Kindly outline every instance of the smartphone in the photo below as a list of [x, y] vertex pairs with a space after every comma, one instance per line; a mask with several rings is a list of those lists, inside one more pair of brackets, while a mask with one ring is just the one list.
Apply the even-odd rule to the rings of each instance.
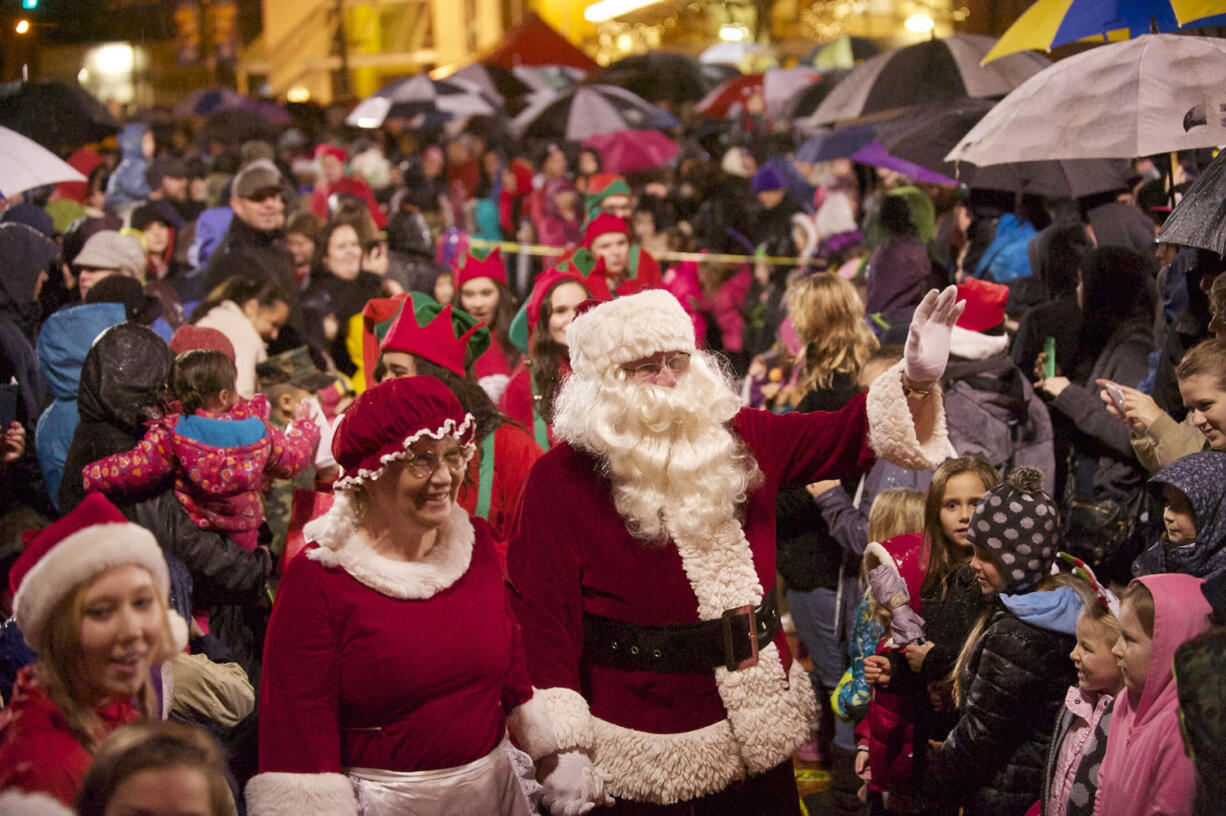
[[1122, 412], [1124, 411], [1124, 395], [1121, 389], [1116, 385], [1112, 383], [1107, 383], [1104, 387], [1116, 408]]
[[1044, 341], [1043, 352], [1046, 355], [1043, 373], [1045, 379], [1055, 377], [1056, 375], [1056, 367], [1055, 338], [1051, 336], [1047, 336]]

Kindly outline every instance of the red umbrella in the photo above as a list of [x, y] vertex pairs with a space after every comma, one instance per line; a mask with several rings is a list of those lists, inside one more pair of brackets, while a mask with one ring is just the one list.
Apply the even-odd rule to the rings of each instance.
[[760, 73], [752, 73], [735, 77], [719, 85], [704, 97], [695, 107], [695, 111], [712, 118], [727, 118], [733, 105], [740, 105], [743, 109], [754, 96], [759, 97], [763, 106], [765, 105], [764, 75]]
[[592, 135], [583, 141], [584, 147], [592, 148], [600, 154], [604, 171], [617, 174], [622, 174], [661, 167], [672, 161], [680, 152], [679, 146], [661, 132], [654, 130], [624, 130], [615, 132]]

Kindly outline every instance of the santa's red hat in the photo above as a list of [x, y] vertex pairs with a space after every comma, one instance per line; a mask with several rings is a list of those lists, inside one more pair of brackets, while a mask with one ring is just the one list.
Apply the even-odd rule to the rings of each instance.
[[602, 304], [576, 316], [566, 331], [572, 367], [576, 375], [600, 377], [623, 364], [662, 352], [694, 352], [696, 348], [693, 322], [675, 296], [665, 290], [644, 291]]
[[468, 282], [483, 277], [487, 277], [503, 285], [507, 285], [507, 278], [506, 269], [499, 249], [495, 248], [483, 260], [470, 253], [464, 255], [454, 267], [455, 278], [454, 285], [457, 292]]
[[583, 246], [590, 249], [595, 239], [602, 235], [610, 233], [623, 233], [629, 238], [631, 234], [630, 227], [624, 219], [608, 213], [601, 213], [592, 220], [586, 227], [583, 238]]
[[957, 286], [957, 299], [966, 302], [966, 306], [962, 314], [957, 320], [955, 325], [966, 330], [979, 332], [1001, 325], [1005, 319], [1005, 311], [1009, 293], [1009, 286], [974, 278], [969, 278]]
[[[9, 579], [14, 596], [14, 618], [26, 641], [36, 653], [44, 654], [48, 646], [46, 639], [51, 615], [61, 601], [84, 582], [110, 568], [131, 565], [141, 566], [149, 572], [167, 607], [169, 594], [169, 573], [163, 553], [152, 533], [140, 526], [129, 522], [117, 508], [100, 493], [90, 493], [76, 508], [44, 529], [23, 533], [24, 550], [11, 567]], [[175, 642], [168, 645], [170, 654], [183, 650], [187, 641], [187, 625], [178, 614], [168, 608], [169, 625]]]
[[475, 421], [463, 408], [452, 392], [440, 380], [425, 376], [392, 379], [370, 387], [359, 396], [345, 413], [333, 437], [332, 454], [342, 469], [342, 475], [334, 484], [334, 490], [348, 490], [379, 478], [389, 462], [408, 458], [410, 445], [424, 437], [435, 439], [454, 438], [461, 442], [470, 457], [474, 449], [472, 443]]
[[408, 353], [430, 360], [462, 377], [466, 375], [466, 354], [470, 339], [486, 325], [482, 322], [478, 322], [457, 338], [455, 331], [452, 305], [443, 306], [437, 315], [424, 326], [419, 325], [412, 301], [406, 301], [389, 328], [380, 345], [380, 352], [391, 351]]
[[339, 161], [344, 164], [347, 158], [345, 150], [341, 147], [330, 143], [321, 143], [315, 148], [314, 155], [315, 159], [319, 160], [325, 155], [332, 155]]

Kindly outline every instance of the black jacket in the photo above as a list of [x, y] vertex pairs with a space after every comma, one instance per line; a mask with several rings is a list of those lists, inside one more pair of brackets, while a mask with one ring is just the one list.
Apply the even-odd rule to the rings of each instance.
[[966, 695], [959, 720], [939, 751], [931, 752], [919, 781], [925, 800], [940, 802], [956, 797], [963, 806], [965, 816], [1022, 816], [1039, 799], [1052, 727], [1069, 686], [1077, 680], [1074, 668], [1068, 657], [1074, 642], [1073, 637], [1029, 625], [998, 604], [970, 659], [965, 680]]

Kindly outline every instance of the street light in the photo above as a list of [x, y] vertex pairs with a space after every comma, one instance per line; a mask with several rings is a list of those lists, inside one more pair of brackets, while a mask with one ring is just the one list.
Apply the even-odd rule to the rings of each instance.
[[19, 35], [23, 35], [29, 32], [31, 27], [30, 21], [27, 19], [21, 19], [16, 23], [15, 32]]

